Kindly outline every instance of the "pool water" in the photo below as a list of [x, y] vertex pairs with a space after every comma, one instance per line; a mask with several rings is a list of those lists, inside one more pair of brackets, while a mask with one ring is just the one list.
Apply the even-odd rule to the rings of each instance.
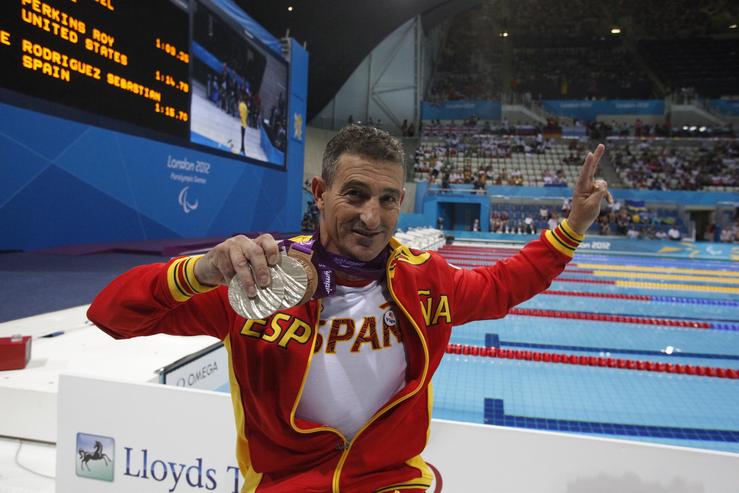
[[[733, 262], [676, 260], [579, 254], [548, 291], [516, 307], [525, 311], [500, 320], [478, 321], [454, 328], [450, 343], [481, 347], [497, 347], [501, 349], [599, 357], [715, 368], [739, 370], [739, 265]], [[447, 353], [434, 377], [434, 418], [637, 440], [739, 453], [739, 379], [561, 363]], [[452, 263], [465, 268], [488, 264], [514, 253], [507, 249], [450, 246], [440, 251]], [[539, 316], [528, 316], [526, 310], [534, 310]], [[627, 299], [639, 295], [645, 299]]]

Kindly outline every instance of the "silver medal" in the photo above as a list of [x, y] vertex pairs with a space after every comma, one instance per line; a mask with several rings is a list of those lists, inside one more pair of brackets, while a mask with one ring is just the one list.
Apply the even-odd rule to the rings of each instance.
[[265, 319], [282, 307], [283, 300], [285, 296], [285, 288], [283, 278], [274, 268], [270, 268], [271, 282], [267, 287], [263, 287], [256, 286], [257, 295], [253, 298], [248, 296], [238, 276], [234, 277], [229, 284], [228, 291], [228, 295], [229, 301], [233, 309], [240, 315], [248, 319]]
[[309, 285], [308, 276], [301, 262], [285, 254], [282, 254], [280, 262], [274, 266], [274, 270], [277, 271], [283, 282], [284, 288], [284, 296], [281, 308], [286, 309], [298, 305], [305, 295]]

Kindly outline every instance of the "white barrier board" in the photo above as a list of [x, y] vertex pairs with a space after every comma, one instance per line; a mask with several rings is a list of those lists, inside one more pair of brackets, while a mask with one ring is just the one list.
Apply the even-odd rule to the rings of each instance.
[[153, 384], [141, 384], [62, 375], [59, 381], [56, 493], [80, 493], [129, 492], [146, 493], [203, 492], [238, 493], [241, 481], [235, 458], [235, 429], [231, 402], [228, 394]]
[[[77, 376], [61, 375], [59, 385], [56, 493], [139, 492], [143, 493], [206, 492], [238, 493], [241, 483], [234, 456], [235, 434], [230, 398], [227, 394], [169, 386], [104, 380]], [[435, 492], [454, 493], [494, 492], [499, 493], [623, 493], [736, 493], [739, 489], [739, 455], [633, 442], [434, 420], [424, 457], [442, 473]]]

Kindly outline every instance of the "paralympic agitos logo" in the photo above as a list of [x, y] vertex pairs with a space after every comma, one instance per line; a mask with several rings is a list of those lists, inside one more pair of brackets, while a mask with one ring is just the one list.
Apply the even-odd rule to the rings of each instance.
[[197, 209], [199, 205], [199, 201], [197, 199], [193, 202], [188, 201], [188, 195], [189, 186], [184, 186], [186, 187], [182, 188], [178, 196], [178, 202], [181, 207], [186, 214], [192, 211]]

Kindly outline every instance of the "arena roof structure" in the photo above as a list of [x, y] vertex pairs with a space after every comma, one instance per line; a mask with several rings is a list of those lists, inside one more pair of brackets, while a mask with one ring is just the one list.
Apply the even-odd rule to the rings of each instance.
[[[314, 0], [309, 2], [297, 0], [277, 0], [270, 2], [262, 2], [254, 0], [240, 0], [238, 4], [275, 35], [283, 36], [288, 28], [292, 37], [306, 43], [310, 54], [308, 115], [309, 119], [324, 107], [366, 55], [379, 43], [399, 26], [417, 15], [422, 15], [424, 29], [430, 29], [443, 20], [481, 3], [477, 0], [378, 0], [371, 2], [350, 2], [339, 0]], [[292, 5], [293, 11], [287, 10]]]
[[352, 72], [375, 46], [402, 24], [415, 16], [421, 15], [424, 29], [429, 30], [445, 20], [481, 4], [489, 3], [492, 9], [510, 13], [495, 20], [514, 32], [523, 30], [532, 35], [598, 31], [617, 23], [629, 25], [640, 37], [673, 35], [684, 37], [713, 35], [737, 37], [739, 29], [728, 29], [739, 21], [739, 4], [728, 0], [709, 0], [697, 3], [686, 0], [672, 2], [627, 0], [616, 6], [606, 1], [579, 0], [572, 2], [546, 2], [538, 0], [378, 0], [371, 2], [336, 0], [278, 0], [267, 2], [252, 0], [236, 0], [239, 5], [274, 34], [282, 37], [289, 28], [292, 37], [307, 44], [310, 55], [308, 119], [312, 118], [328, 103]]

